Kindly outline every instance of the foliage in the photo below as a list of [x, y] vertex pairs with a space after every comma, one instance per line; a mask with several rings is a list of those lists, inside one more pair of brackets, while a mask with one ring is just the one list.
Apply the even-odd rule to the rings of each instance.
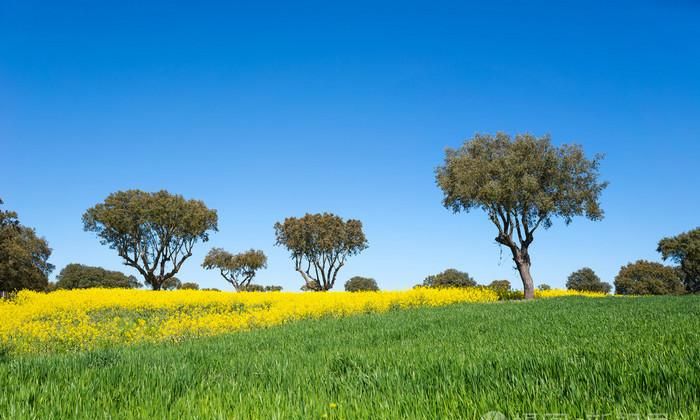
[[666, 266], [655, 262], [651, 262], [642, 260], [623, 266], [614, 281], [616, 294], [631, 295], [655, 295], [680, 294], [684, 292], [684, 287], [682, 282], [680, 273], [675, 268]]
[[236, 254], [232, 254], [220, 248], [212, 248], [206, 256], [202, 265], [205, 269], [218, 269], [222, 277], [232, 285], [237, 291], [248, 290], [257, 271], [267, 267], [267, 258], [262, 251], [252, 249], [242, 253]]
[[567, 289], [583, 291], [587, 291], [609, 293], [612, 287], [608, 282], [602, 282], [592, 269], [585, 267], [569, 275], [566, 285]]
[[494, 280], [487, 286], [493, 290], [510, 291], [512, 288], [510, 281], [506, 280]]
[[495, 280], [485, 287], [497, 293], [499, 300], [518, 300], [523, 299], [524, 296], [522, 292], [516, 290], [512, 290], [511, 282], [507, 280]]
[[161, 289], [165, 281], [173, 277], [192, 254], [193, 247], [200, 240], [206, 242], [210, 231], [217, 231], [217, 214], [215, 210], [208, 209], [202, 201], [185, 199], [180, 195], [174, 195], [163, 190], [152, 194], [138, 190], [128, 190], [111, 193], [103, 202], [87, 210], [83, 217], [84, 230], [95, 232], [103, 244], [115, 249], [126, 265], [133, 267], [142, 275], [146, 283], [156, 290]]
[[238, 291], [253, 292], [263, 292], [265, 291], [265, 287], [261, 285], [252, 283], [245, 286], [240, 290]]
[[537, 287], [538, 290], [543, 291], [547, 291], [552, 289], [550, 285], [543, 283]]
[[110, 271], [100, 267], [93, 267], [75, 263], [71, 263], [62, 269], [58, 276], [54, 289], [73, 289], [98, 287], [105, 288], [138, 288], [142, 286], [134, 276], [129, 276], [117, 271]]
[[359, 276], [355, 276], [346, 281], [344, 286], [345, 290], [349, 292], [372, 291], [378, 291], [380, 290], [377, 283], [375, 279], [371, 278], [363, 277]]
[[250, 284], [240, 291], [251, 292], [278, 292], [282, 290], [282, 286], [272, 285], [267, 285], [265, 286], [257, 284]]
[[[47, 241], [43, 238], [38, 237], [34, 229], [24, 226], [20, 223], [16, 211], [0, 210], [0, 291], [6, 292], [23, 289], [44, 290], [48, 285], [48, 276], [55, 267], [47, 261], [52, 253]], [[1, 199], [0, 204], [4, 204]]]
[[700, 227], [690, 231], [680, 234], [676, 236], [662, 239], [659, 243], [657, 251], [661, 253], [664, 260], [669, 259], [680, 265], [684, 283], [688, 292], [692, 293], [696, 293], [700, 292]]
[[539, 226], [549, 228], [555, 218], [562, 218], [567, 225], [576, 216], [585, 216], [592, 220], [602, 220], [603, 212], [599, 203], [600, 194], [607, 184], [598, 181], [598, 169], [601, 155], [588, 160], [579, 145], [553, 146], [549, 136], [537, 138], [528, 134], [516, 135], [514, 139], [501, 132], [494, 136], [477, 134], [460, 148], [446, 150], [445, 164], [437, 169], [436, 180], [444, 194], [443, 205], [454, 212], [469, 211], [478, 208], [483, 209], [499, 231], [495, 241], [510, 250], [523, 282], [526, 299], [534, 297], [534, 284], [530, 272], [531, 261], [529, 248], [534, 239], [534, 233]]
[[182, 283], [179, 289], [180, 290], [199, 290], [200, 288], [198, 284], [193, 282], [186, 282]]
[[423, 282], [423, 286], [428, 287], [434, 287], [438, 288], [443, 287], [472, 287], [476, 286], [476, 281], [465, 272], [450, 268], [438, 274], [427, 276]]
[[[499, 410], [510, 419], [524, 418], [523, 413], [537, 413], [537, 419], [552, 418], [551, 412], [570, 419], [603, 417], [607, 419], [630, 418], [630, 413], [639, 413], [642, 420], [652, 413], [665, 413], [668, 419], [700, 419], [700, 378], [697, 372], [700, 349], [699, 296], [668, 297], [583, 299], [579, 298], [553, 299], [531, 303], [463, 304], [437, 308], [421, 308], [347, 317], [302, 321], [276, 327], [181, 342], [107, 349], [36, 357], [14, 357], [10, 363], [0, 363], [0, 389], [13, 391], [0, 393], [0, 409], [14, 418], [63, 419], [104, 417], [109, 418], [138, 417], [159, 418], [323, 419], [407, 419], [479, 419], [486, 411]], [[231, 357], [232, 349], [246, 357]]]
[[181, 289], [182, 285], [182, 282], [176, 277], [170, 277], [163, 282], [161, 286], [162, 291], [163, 290], [177, 290]]
[[358, 220], [350, 219], [346, 221], [338, 216], [329, 213], [317, 214], [307, 214], [300, 218], [290, 217], [274, 225], [276, 237], [276, 245], [285, 247], [289, 251], [295, 262], [295, 270], [300, 273], [304, 281], [304, 285], [308, 290], [319, 291], [328, 291], [334, 286], [339, 271], [344, 265], [348, 257], [359, 253], [368, 247], [367, 240], [362, 229], [362, 223]]

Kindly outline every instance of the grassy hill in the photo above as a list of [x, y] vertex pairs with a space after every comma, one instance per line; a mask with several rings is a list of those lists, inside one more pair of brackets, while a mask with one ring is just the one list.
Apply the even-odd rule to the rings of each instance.
[[111, 348], [92, 352], [31, 356], [0, 356], [0, 416], [10, 418], [333, 418], [478, 418], [488, 411], [499, 411], [511, 418], [528, 414], [562, 413], [574, 418], [605, 414], [638, 413], [643, 418], [653, 413], [665, 413], [671, 418], [700, 418], [700, 296], [631, 298], [558, 298], [538, 301], [479, 304], [458, 304], [437, 308], [417, 308], [336, 319], [309, 320], [266, 329], [174, 343]]

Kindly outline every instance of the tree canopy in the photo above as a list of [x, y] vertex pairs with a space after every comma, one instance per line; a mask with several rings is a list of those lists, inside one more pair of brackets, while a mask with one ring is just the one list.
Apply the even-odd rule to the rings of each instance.
[[616, 294], [631, 295], [653, 295], [682, 294], [685, 290], [679, 270], [659, 263], [640, 260], [622, 267], [614, 281]]
[[362, 229], [362, 223], [358, 220], [344, 220], [339, 216], [328, 213], [321, 214], [307, 214], [300, 218], [290, 217], [274, 225], [276, 237], [276, 245], [284, 247], [291, 252], [291, 256], [295, 263], [295, 270], [299, 272], [305, 282], [304, 286], [307, 290], [320, 291], [330, 290], [334, 285], [339, 271], [344, 265], [348, 257], [355, 255], [368, 247], [367, 240]]
[[687, 232], [683, 233], [676, 236], [662, 239], [658, 245], [658, 252], [660, 252], [664, 260], [670, 260], [678, 264], [683, 275], [683, 280], [688, 292], [692, 293], [696, 293], [700, 292], [700, 227]]
[[512, 138], [502, 132], [494, 136], [477, 134], [458, 149], [447, 149], [444, 165], [437, 168], [436, 175], [437, 183], [444, 193], [443, 205], [455, 212], [468, 212], [474, 209], [482, 209], [497, 228], [496, 242], [509, 249], [523, 282], [525, 299], [534, 298], [534, 283], [530, 273], [531, 260], [529, 248], [534, 239], [534, 232], [541, 226], [548, 229], [556, 218], [561, 218], [567, 225], [577, 216], [584, 216], [592, 220], [599, 220], [604, 217], [598, 198], [608, 183], [599, 181], [599, 163], [602, 157], [598, 155], [591, 159], [586, 158], [583, 149], [577, 145], [553, 146], [549, 136], [537, 137], [527, 134], [520, 134]]
[[585, 267], [576, 271], [569, 275], [566, 284], [567, 289], [581, 291], [609, 293], [611, 289], [611, 284], [602, 281], [591, 268]]
[[451, 287], [472, 287], [477, 285], [476, 281], [470, 277], [468, 273], [460, 271], [456, 269], [451, 268], [435, 275], [430, 275], [425, 278], [423, 282], [423, 286], [428, 287], [442, 288]]
[[165, 281], [173, 277], [192, 254], [193, 247], [200, 240], [204, 242], [208, 240], [210, 231], [216, 231], [218, 218], [215, 210], [208, 209], [202, 201], [185, 199], [180, 195], [175, 195], [165, 191], [150, 193], [137, 190], [128, 190], [111, 193], [103, 202], [87, 210], [83, 217], [84, 230], [97, 233], [103, 245], [108, 245], [122, 257], [125, 264], [134, 268], [142, 275], [146, 283], [156, 290], [161, 289]]
[[[22, 289], [45, 290], [48, 286], [48, 276], [55, 267], [47, 261], [51, 254], [51, 249], [45, 239], [37, 236], [35, 230], [20, 223], [16, 211], [0, 210], [0, 291], [13, 291]], [[4, 204], [1, 198], [0, 204]]]
[[366, 277], [358, 276], [354, 276], [347, 281], [344, 285], [345, 291], [353, 292], [366, 291], [378, 291], [380, 290], [377, 283], [375, 279]]
[[494, 290], [505, 293], [506, 292], [510, 292], [512, 289], [511, 281], [503, 279], [505, 280], [493, 280], [487, 287]]
[[167, 291], [177, 290], [181, 289], [181, 288], [183, 284], [181, 280], [177, 277], [172, 276], [166, 279], [161, 285], [160, 291], [161, 290], [169, 290]]
[[183, 284], [182, 282], [179, 288], [181, 290], [198, 290], [200, 289], [199, 284], [198, 284], [194, 282], [184, 282]]
[[220, 248], [212, 248], [206, 256], [202, 265], [205, 269], [218, 269], [222, 277], [232, 285], [236, 291], [243, 291], [247, 290], [256, 274], [258, 270], [263, 269], [267, 267], [267, 258], [263, 251], [251, 249], [245, 252], [236, 254], [232, 254]]
[[100, 267], [96, 267], [73, 263], [63, 268], [57, 277], [55, 288], [60, 289], [76, 289], [100, 287], [105, 288], [138, 288], [142, 286], [134, 276], [128, 276], [123, 273], [116, 271], [110, 271]]

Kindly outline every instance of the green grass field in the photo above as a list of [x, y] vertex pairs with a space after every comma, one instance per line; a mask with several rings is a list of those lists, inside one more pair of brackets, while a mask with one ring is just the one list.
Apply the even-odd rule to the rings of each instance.
[[558, 413], [574, 418], [607, 414], [640, 414], [642, 419], [653, 413], [665, 413], [670, 418], [700, 419], [700, 296], [634, 298], [562, 298], [535, 301], [460, 305], [392, 311], [388, 313], [300, 322], [272, 328], [180, 343], [109, 349], [89, 353], [36, 356], [0, 356], [0, 416], [7, 418], [358, 418], [477, 418], [491, 410], [499, 411], [511, 418]]

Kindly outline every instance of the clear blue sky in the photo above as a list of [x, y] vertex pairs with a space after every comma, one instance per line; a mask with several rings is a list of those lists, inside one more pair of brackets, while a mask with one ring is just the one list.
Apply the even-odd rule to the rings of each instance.
[[197, 249], [178, 277], [210, 287], [227, 288], [217, 274], [200, 268], [204, 253], [214, 245], [238, 252], [255, 246], [269, 254], [269, 267], [257, 280], [295, 290], [302, 284], [285, 250], [274, 247], [273, 223], [286, 217], [324, 211], [363, 220], [370, 247], [341, 270], [339, 285], [352, 275], [373, 276], [384, 288], [406, 288], [449, 266], [467, 271], [482, 283], [505, 277], [521, 287], [509, 257], [494, 244], [495, 229], [481, 212], [455, 215], [443, 208], [433, 173], [447, 146], [456, 146], [476, 132], [550, 133], [555, 143], [578, 142], [590, 153], [605, 152], [602, 174], [611, 184], [602, 197], [606, 220], [596, 223], [580, 219], [539, 232], [532, 247], [534, 281], [562, 287], [569, 272], [588, 265], [610, 282], [623, 264], [642, 258], [657, 260], [657, 240], [700, 225], [700, 170], [700, 6], [696, 1], [563, 2], [356, 2], [274, 3], [119, 1], [56, 1], [5, 0], [0, 5], [0, 198], [51, 244], [56, 273], [70, 261], [128, 271], [114, 252], [81, 228], [81, 213], [116, 190], [135, 188], [151, 191], [164, 189], [202, 200], [218, 211], [220, 231]]

